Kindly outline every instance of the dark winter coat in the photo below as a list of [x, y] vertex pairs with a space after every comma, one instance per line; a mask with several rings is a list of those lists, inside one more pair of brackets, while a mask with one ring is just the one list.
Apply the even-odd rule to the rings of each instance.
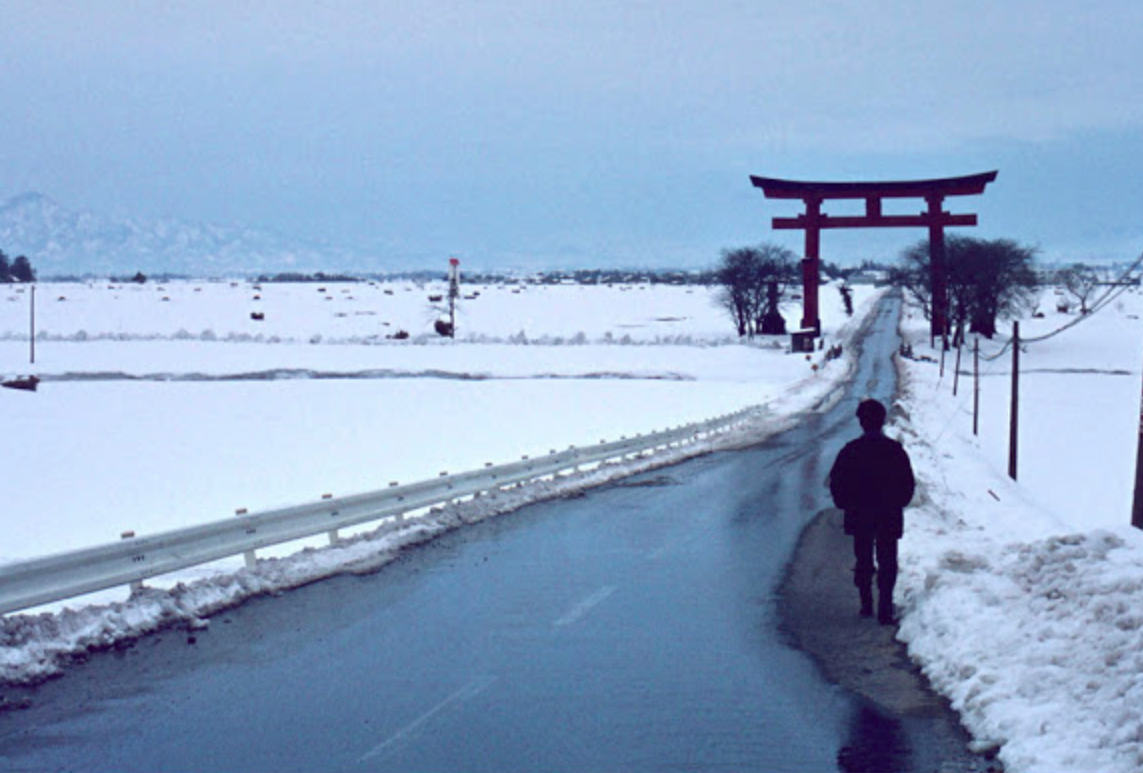
[[845, 512], [845, 533], [850, 534], [864, 534], [887, 538], [899, 539], [903, 532], [903, 510], [913, 498], [915, 482], [910, 460], [902, 445], [878, 432], [865, 434], [847, 444], [838, 455], [829, 476], [829, 485], [835, 504]]

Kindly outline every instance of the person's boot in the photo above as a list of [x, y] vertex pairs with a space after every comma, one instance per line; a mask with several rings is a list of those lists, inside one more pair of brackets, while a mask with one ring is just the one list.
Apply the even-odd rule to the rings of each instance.
[[873, 598], [872, 587], [867, 585], [863, 587], [859, 587], [860, 599], [861, 603], [860, 614], [863, 617], [871, 617], [873, 614]]
[[878, 612], [878, 622], [883, 625], [891, 625], [896, 622], [894, 614], [892, 589], [880, 589], [879, 595]]

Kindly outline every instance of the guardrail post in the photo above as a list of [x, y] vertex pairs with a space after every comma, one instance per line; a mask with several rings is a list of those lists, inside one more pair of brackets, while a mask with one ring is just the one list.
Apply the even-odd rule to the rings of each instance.
[[[141, 580], [131, 581], [129, 586], [131, 595], [142, 592], [144, 589], [144, 584]], [[121, 539], [124, 540], [132, 539], [136, 536], [134, 530], [129, 530], [121, 533]]]
[[[252, 569], [256, 566], [257, 561], [256, 554], [254, 549], [250, 549], [243, 552], [245, 568]], [[236, 509], [235, 514], [238, 518], [248, 515], [248, 509], [244, 507]], [[254, 533], [248, 526], [247, 535]]]

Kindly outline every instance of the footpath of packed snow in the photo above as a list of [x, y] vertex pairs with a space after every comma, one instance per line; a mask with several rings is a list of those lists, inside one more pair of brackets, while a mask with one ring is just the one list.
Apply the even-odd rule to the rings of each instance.
[[[979, 435], [974, 437], [972, 359], [966, 354], [953, 398], [953, 355], [946, 359], [943, 379], [938, 361], [903, 360], [904, 393], [895, 427], [911, 452], [921, 485], [917, 505], [908, 511], [898, 598], [903, 614], [899, 635], [936, 689], [948, 697], [982, 750], [994, 750], [1008, 771], [1139, 771], [1143, 765], [1143, 533], [1129, 526], [1138, 427], [1140, 375], [1137, 359], [1143, 328], [1138, 321], [1143, 302], [1135, 292], [1069, 330], [1021, 351], [1018, 483], [1007, 476], [1011, 351], [981, 364]], [[928, 342], [927, 324], [914, 308], [902, 327], [917, 356], [940, 357]], [[1020, 333], [1025, 340], [1043, 335], [1074, 319], [1045, 306], [1044, 317], [1022, 320]], [[981, 344], [986, 357], [1000, 352], [1006, 334]]]
[[[6, 536], [0, 559], [11, 561], [108, 542], [127, 529], [143, 535], [270, 508], [316, 501], [323, 493], [351, 494], [483, 467], [572, 445], [585, 446], [763, 405], [766, 409], [748, 427], [692, 447], [592, 469], [419, 514], [400, 527], [382, 523], [343, 533], [344, 541], [330, 548], [324, 536], [259, 551], [259, 564], [248, 571], [239, 556], [147, 581], [142, 593], [119, 588], [5, 617], [0, 628], [0, 682], [30, 682], [55, 674], [73, 657], [169, 625], [204, 625], [206, 616], [251, 596], [276, 592], [336, 573], [374, 571], [406, 547], [458, 526], [700, 453], [753, 441], [789, 426], [799, 413], [830, 397], [853, 365], [848, 349], [839, 361], [786, 353], [787, 337], [745, 345], [727, 334], [730, 322], [708, 288], [492, 287], [465, 305], [463, 333], [455, 343], [434, 337], [424, 298], [435, 289], [377, 285], [342, 286], [185, 284], [155, 290], [109, 285], [41, 286], [35, 371], [45, 379], [36, 394], [0, 390], [9, 442], [0, 452], [0, 462], [12, 482], [2, 520]], [[28, 373], [27, 296], [14, 293], [0, 310], [0, 371]], [[845, 344], [874, 307], [882, 291], [855, 287], [856, 314], [848, 318], [836, 288], [826, 287], [821, 300], [826, 344]], [[250, 328], [249, 308], [266, 309], [261, 325]], [[406, 329], [409, 339], [386, 339], [379, 330]]]

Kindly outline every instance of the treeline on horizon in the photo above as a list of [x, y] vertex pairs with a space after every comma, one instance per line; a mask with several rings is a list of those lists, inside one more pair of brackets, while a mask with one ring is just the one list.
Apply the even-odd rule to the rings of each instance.
[[26, 256], [21, 255], [12, 260], [0, 249], [0, 283], [21, 283], [34, 282], [36, 278], [36, 273], [29, 260]]
[[[554, 269], [529, 272], [513, 271], [462, 271], [462, 282], [470, 284], [518, 283], [603, 285], [624, 284], [661, 284], [710, 286], [718, 283], [717, 269], [694, 270], [672, 269]], [[288, 282], [324, 282], [400, 281], [427, 282], [447, 280], [447, 271], [417, 270], [358, 275], [291, 272], [259, 275], [254, 281], [261, 283]], [[867, 260], [857, 267], [845, 268], [823, 261], [822, 270], [826, 276], [847, 279], [858, 273], [889, 271], [890, 265]]]
[[[555, 269], [526, 272], [518, 270], [462, 271], [462, 284], [574, 284], [589, 285], [656, 284], [695, 286], [715, 286], [719, 284], [717, 269], [692, 270], [672, 269]], [[132, 275], [59, 274], [38, 279], [47, 282], [79, 282], [108, 281], [118, 284], [153, 282], [190, 281], [216, 282], [231, 281], [246, 281], [257, 283], [349, 283], [404, 281], [424, 284], [448, 280], [447, 270], [405, 270], [401, 271], [360, 273], [340, 272], [283, 272], [231, 277], [208, 277], [174, 272], [138, 273]], [[855, 266], [845, 267], [824, 260], [821, 265], [823, 278], [847, 281], [859, 275], [887, 275], [898, 267], [899, 263], [866, 260]], [[0, 283], [37, 281], [36, 273], [23, 256], [12, 262], [0, 251]], [[1043, 266], [1046, 273], [1051, 274], [1051, 267]]]
[[[512, 270], [461, 271], [462, 284], [512, 284], [517, 283], [603, 285], [634, 284], [658, 284], [692, 286], [713, 286], [719, 283], [716, 269], [668, 269], [595, 268], [591, 269], [553, 269], [532, 271]], [[255, 283], [355, 283], [393, 281], [424, 283], [448, 281], [447, 271], [422, 269], [381, 272], [305, 272], [293, 271], [230, 277], [223, 276], [211, 277], [172, 272], [138, 273], [131, 275], [59, 274], [40, 279], [49, 282], [78, 282], [109, 281], [116, 284], [182, 281], [222, 282], [227, 281], [247, 281]], [[866, 260], [856, 266], [846, 267], [823, 261], [820, 269], [825, 278], [848, 280], [859, 274], [876, 274], [891, 271], [895, 263]]]
[[[578, 284], [617, 284], [634, 282], [664, 284], [709, 284], [712, 279], [712, 271], [606, 269], [577, 269], [573, 270], [545, 270], [529, 272], [509, 271], [462, 271], [462, 282], [468, 284], [516, 283], [521, 282], [548, 284], [573, 283]], [[448, 280], [447, 271], [415, 270], [360, 275], [316, 273], [312, 274], [293, 272], [259, 275], [256, 280], [261, 283], [286, 282], [315, 282], [408, 281], [424, 283]]]
[[[604, 285], [637, 283], [710, 286], [718, 283], [716, 269], [696, 270], [666, 269], [554, 269], [529, 272], [511, 271], [478, 271], [462, 272], [462, 282], [473, 284], [518, 283]], [[284, 282], [385, 281], [398, 280], [420, 282], [447, 281], [447, 271], [416, 270], [359, 275], [318, 273], [312, 274], [292, 272], [258, 276], [255, 281], [262, 283]], [[859, 272], [886, 271], [890, 265], [866, 261], [860, 267], [846, 268], [823, 262], [823, 272], [829, 276], [845, 279]]]

